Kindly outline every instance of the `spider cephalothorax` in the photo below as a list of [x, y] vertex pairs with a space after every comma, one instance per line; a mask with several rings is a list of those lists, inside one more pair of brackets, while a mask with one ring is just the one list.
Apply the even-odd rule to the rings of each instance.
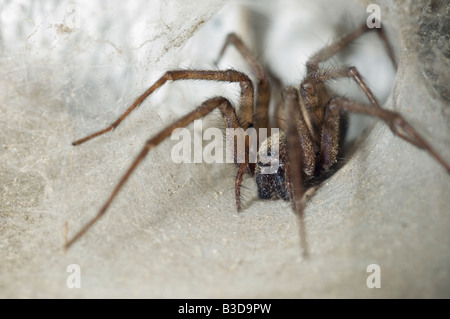
[[[234, 160], [238, 168], [235, 183], [235, 194], [237, 210], [241, 210], [241, 185], [246, 172], [255, 177], [260, 198], [265, 199], [277, 197], [290, 201], [294, 210], [299, 215], [302, 246], [305, 255], [307, 250], [302, 214], [303, 210], [302, 198], [306, 187], [323, 179], [338, 160], [342, 142], [346, 112], [360, 113], [380, 119], [386, 123], [394, 134], [429, 153], [433, 157], [450, 173], [450, 167], [400, 114], [383, 109], [355, 67], [344, 67], [332, 69], [321, 69], [318, 64], [327, 60], [355, 39], [367, 32], [373, 30], [379, 35], [385, 46], [395, 69], [397, 66], [392, 49], [382, 28], [369, 29], [365, 24], [344, 37], [320, 50], [310, 58], [307, 64], [307, 74], [298, 87], [287, 87], [282, 90], [282, 103], [278, 104], [274, 114], [284, 114], [285, 122], [278, 118], [269, 122], [270, 83], [269, 77], [264, 69], [251, 54], [239, 37], [234, 34], [228, 36], [218, 58], [220, 59], [229, 45], [233, 45], [248, 63], [256, 78], [255, 86], [247, 75], [235, 70], [182, 70], [168, 71], [148, 89], [110, 126], [73, 143], [78, 145], [115, 128], [150, 95], [168, 81], [189, 80], [217, 81], [240, 84], [241, 92], [239, 106], [237, 111], [225, 97], [216, 97], [208, 99], [201, 105], [148, 140], [139, 154], [117, 185], [98, 214], [71, 239], [65, 243], [65, 248], [69, 247], [85, 233], [106, 211], [125, 183], [150, 150], [158, 145], [176, 129], [187, 125], [216, 109], [220, 111], [226, 128], [247, 130], [248, 128], [267, 129], [281, 128], [278, 133], [264, 140], [260, 140], [257, 162], [249, 162], [249, 148], [244, 149], [245, 154], [238, 154], [234, 145], [235, 160], [241, 155], [247, 160], [243, 162]], [[369, 104], [357, 102], [346, 98], [333, 96], [326, 85], [327, 81], [344, 77], [353, 79], [367, 97]], [[276, 148], [277, 154], [276, 161], [269, 163], [261, 159], [263, 155], [273, 155]], [[270, 127], [269, 123], [276, 122]]]
[[[269, 137], [261, 143], [259, 150], [258, 159], [255, 172], [255, 178], [258, 190], [258, 196], [262, 199], [280, 198], [285, 200], [289, 200], [289, 196], [287, 188], [286, 170], [285, 167], [288, 159], [286, 149], [286, 136], [284, 132], [281, 132], [276, 135], [275, 134]], [[276, 140], [278, 144], [277, 147], [277, 161], [274, 163], [272, 162], [266, 163], [260, 160], [262, 156], [272, 156], [272, 140]], [[276, 168], [272, 174], [263, 173], [262, 170], [270, 167], [272, 165], [276, 165]]]

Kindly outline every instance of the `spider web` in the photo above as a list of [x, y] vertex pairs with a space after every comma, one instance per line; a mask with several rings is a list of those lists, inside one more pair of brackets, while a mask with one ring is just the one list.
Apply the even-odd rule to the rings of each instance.
[[[449, 181], [441, 168], [424, 153], [393, 137], [383, 125], [378, 124], [356, 154], [308, 203], [306, 214], [308, 237], [314, 257], [310, 262], [300, 261], [297, 227], [288, 203], [277, 201], [258, 201], [252, 180], [246, 180], [244, 213], [236, 215], [233, 198], [234, 172], [231, 166], [194, 164], [187, 166], [174, 164], [170, 159], [171, 141], [163, 143], [148, 157], [124, 188], [106, 216], [64, 257], [62, 250], [65, 221], [71, 235], [96, 213], [147, 138], [212, 95], [224, 95], [236, 103], [238, 88], [211, 83], [181, 83], [162, 88], [114, 131], [78, 147], [72, 147], [71, 142], [111, 123], [135, 98], [169, 68], [233, 68], [249, 72], [241, 58], [231, 49], [217, 67], [214, 60], [226, 34], [237, 30], [257, 55], [270, 65], [286, 84], [299, 85], [308, 55], [361, 22], [351, 17], [350, 3], [339, 4], [317, 1], [257, 1], [252, 12], [242, 11], [238, 3], [231, 9], [222, 1], [135, 1], [131, 4], [116, 1], [80, 3], [73, 8], [71, 2], [49, 1], [45, 2], [15, 1], [0, 3], [0, 188], [0, 297], [212, 297], [375, 296], [365, 285], [365, 266], [376, 261], [385, 270], [382, 281], [391, 287], [378, 292], [381, 297], [448, 296], [449, 233]], [[400, 5], [380, 1], [385, 19], [399, 29], [401, 62], [392, 94], [390, 66], [374, 38], [363, 39], [332, 61], [331, 66], [347, 63], [355, 64], [387, 107], [401, 111], [448, 160], [449, 116], [441, 101], [430, 98], [423, 83], [415, 56], [414, 20], [422, 11], [420, 4]], [[66, 267], [75, 263], [82, 268], [82, 289], [68, 289]], [[360, 98], [353, 85], [345, 81], [335, 89], [353, 98]], [[75, 8], [79, 14], [79, 26], [73, 15]]]

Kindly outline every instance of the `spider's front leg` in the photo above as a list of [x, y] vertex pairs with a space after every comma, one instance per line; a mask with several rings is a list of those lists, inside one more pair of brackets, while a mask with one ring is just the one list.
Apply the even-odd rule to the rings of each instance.
[[[237, 115], [234, 109], [228, 100], [222, 97], [218, 97], [207, 100], [200, 106], [179, 120], [164, 129], [152, 138], [148, 140], [139, 154], [116, 186], [106, 202], [94, 218], [93, 218], [79, 231], [70, 240], [65, 243], [64, 248], [67, 249], [92, 227], [105, 213], [112, 202], [129, 178], [151, 149], [157, 146], [173, 132], [177, 128], [183, 127], [204, 116], [217, 108], [221, 111], [225, 124], [227, 128], [240, 128], [247, 129], [252, 123], [254, 97], [252, 81], [244, 74], [234, 70], [218, 71], [203, 71], [181, 70], [167, 72], [138, 98], [113, 124], [106, 128], [74, 142], [73, 145], [79, 145], [93, 138], [103, 134], [115, 128], [135, 109], [151, 94], [169, 80], [204, 80], [230, 82], [239, 82], [241, 90], [239, 113]], [[243, 163], [239, 165], [239, 170], [236, 180], [236, 203], [238, 210], [240, 207], [240, 189], [244, 172], [248, 163]]]
[[[312, 97], [317, 95], [317, 84], [332, 80], [343, 78], [352, 78], [365, 94], [374, 107], [381, 108], [379, 103], [359, 72], [354, 66], [349, 66], [335, 69], [325, 70], [319, 70], [315, 72], [308, 74], [306, 78], [302, 82], [301, 86], [303, 91], [304, 98]], [[320, 105], [320, 103], [311, 102], [308, 104], [313, 104]]]
[[363, 25], [351, 32], [345, 36], [335, 41], [329, 45], [323, 48], [317, 52], [308, 60], [307, 65], [307, 72], [308, 74], [316, 72], [319, 68], [319, 63], [323, 62], [329, 59], [345, 47], [350, 43], [364, 34], [371, 31], [377, 32], [378, 35], [384, 44], [387, 52], [395, 69], [399, 68], [398, 67], [395, 57], [393, 48], [388, 39], [383, 27], [370, 29], [365, 23]]
[[306, 236], [306, 229], [304, 219], [304, 213], [303, 196], [304, 192], [303, 185], [303, 169], [309, 162], [314, 160], [315, 156], [312, 146], [312, 140], [307, 129], [300, 112], [301, 108], [305, 107], [302, 97], [294, 87], [286, 87], [282, 93], [283, 101], [287, 114], [287, 130], [286, 134], [287, 160], [285, 164], [286, 182], [290, 201], [293, 209], [298, 217], [300, 232], [301, 245], [305, 258], [308, 254], [308, 250]]
[[228, 127], [233, 128], [239, 128], [239, 122], [233, 107], [227, 99], [223, 97], [215, 97], [206, 101], [200, 106], [177, 121], [168, 126], [146, 142], [141, 151], [123, 176], [120, 180], [107, 200], [95, 217], [91, 219], [88, 223], [69, 240], [65, 244], [64, 248], [67, 249], [82, 236], [103, 216], [114, 199], [132, 174], [147, 155], [151, 149], [157, 146], [173, 133], [173, 131], [178, 128], [184, 127], [196, 120], [201, 118], [218, 107]]
[[321, 164], [325, 168], [329, 167], [336, 161], [336, 157], [338, 144], [330, 142], [338, 138], [339, 128], [335, 125], [339, 121], [340, 111], [344, 111], [363, 114], [381, 119], [389, 126], [393, 134], [416, 146], [417, 147], [423, 149], [427, 152], [442, 166], [450, 173], [450, 166], [431, 146], [400, 114], [386, 109], [371, 106], [345, 98], [340, 97], [332, 99], [326, 107], [324, 123], [322, 127], [321, 146]]

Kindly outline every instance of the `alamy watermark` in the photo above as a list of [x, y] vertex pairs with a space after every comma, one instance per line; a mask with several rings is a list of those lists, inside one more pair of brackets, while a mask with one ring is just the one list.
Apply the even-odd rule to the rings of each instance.
[[79, 29], [81, 24], [80, 11], [80, 5], [75, 3], [67, 5], [64, 18], [65, 25], [70, 29]]
[[67, 266], [66, 271], [66, 272], [70, 273], [66, 280], [66, 284], [68, 288], [81, 288], [81, 269], [79, 265], [75, 264], [71, 264]]
[[367, 287], [371, 289], [376, 288], [381, 288], [381, 269], [379, 265], [377, 264], [371, 264], [367, 266], [366, 272], [371, 273], [367, 278], [366, 283]]
[[376, 28], [381, 28], [381, 10], [379, 5], [375, 4], [369, 4], [366, 9], [366, 12], [371, 13], [368, 17], [366, 21], [366, 23], [367, 27], [371, 29]]
[[[174, 145], [171, 151], [171, 158], [176, 164], [192, 162], [192, 143], [193, 145], [193, 163], [258, 163], [261, 169], [260, 174], [273, 174], [277, 172], [279, 165], [279, 151], [280, 137], [278, 128], [271, 128], [270, 147], [259, 148], [258, 141], [268, 143], [267, 128], [261, 128], [257, 131], [255, 128], [251, 127], [244, 131], [242, 128], [225, 128], [225, 140], [223, 134], [223, 130], [216, 128], [207, 128], [203, 133], [202, 120], [194, 120], [194, 135], [192, 139], [190, 130], [186, 128], [177, 128], [172, 133], [171, 140], [180, 141]], [[210, 142], [203, 147], [203, 141], [210, 141]], [[224, 155], [224, 139], [226, 144], [226, 150]]]

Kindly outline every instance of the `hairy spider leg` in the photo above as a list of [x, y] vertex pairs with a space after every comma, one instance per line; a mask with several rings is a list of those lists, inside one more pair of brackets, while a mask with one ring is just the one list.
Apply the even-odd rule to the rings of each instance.
[[233, 45], [246, 61], [257, 80], [254, 110], [253, 120], [254, 126], [257, 130], [260, 128], [269, 128], [269, 113], [270, 91], [270, 85], [268, 76], [264, 69], [251, 53], [250, 51], [240, 38], [234, 33], [229, 33], [216, 61], [217, 64], [222, 58], [227, 48], [231, 45]]
[[328, 143], [328, 145], [332, 145], [334, 149], [326, 147], [327, 143], [326, 140], [332, 138], [332, 136], [336, 134], [335, 122], [339, 116], [339, 111], [344, 111], [363, 114], [380, 119], [386, 123], [394, 134], [417, 147], [426, 151], [441, 165], [442, 165], [450, 175], [450, 166], [430, 145], [399, 113], [381, 108], [375, 108], [363, 103], [358, 102], [342, 97], [333, 98], [326, 107], [326, 111], [328, 120], [324, 124], [322, 131], [322, 136], [323, 142], [321, 150], [321, 158], [329, 158], [333, 156], [328, 153], [336, 153], [337, 144], [332, 143]]
[[308, 74], [302, 82], [301, 86], [305, 91], [309, 95], [313, 95], [315, 90], [316, 90], [315, 85], [329, 80], [341, 78], [345, 77], [352, 78], [365, 94], [371, 103], [376, 107], [381, 108], [379, 103], [362, 77], [357, 69], [353, 66], [348, 66], [350, 67], [346, 67], [328, 70], [319, 70]]
[[311, 73], [319, 69], [319, 63], [326, 61], [350, 43], [365, 33], [371, 31], [375, 31], [379, 36], [384, 44], [393, 65], [396, 70], [398, 67], [395, 57], [393, 48], [389, 41], [385, 32], [382, 27], [378, 28], [368, 28], [365, 22], [363, 25], [348, 34], [316, 52], [307, 62], [307, 74]]
[[[65, 245], [66, 250], [69, 247], [87, 231], [106, 211], [110, 204], [131, 174], [146, 155], [151, 148], [157, 145], [161, 142], [161, 138], [167, 138], [175, 128], [185, 126], [216, 108], [221, 111], [226, 127], [231, 128], [240, 128], [247, 129], [252, 123], [254, 96], [252, 81], [244, 74], [235, 70], [215, 71], [176, 70], [167, 72], [139, 97], [134, 102], [115, 122], [108, 127], [72, 143], [74, 145], [79, 145], [89, 140], [116, 128], [120, 123], [150, 95], [169, 80], [204, 80], [230, 82], [239, 82], [241, 90], [239, 113], [237, 114], [228, 101], [219, 103], [216, 100], [225, 98], [216, 98], [208, 100], [195, 110], [162, 131], [152, 139], [147, 142], [146, 145], [114, 190], [105, 204], [96, 216], [85, 226], [69, 241]], [[249, 164], [247, 161], [238, 165], [239, 169], [236, 178], [236, 206], [239, 211], [241, 207], [240, 189], [245, 169]], [[238, 156], [235, 144], [235, 163]], [[248, 159], [248, 151], [246, 148], [245, 155]], [[226, 106], [222, 106], [225, 102]]]
[[168, 81], [187, 80], [203, 80], [227, 82], [237, 82], [240, 84], [241, 90], [239, 113], [239, 119], [242, 127], [245, 129], [252, 123], [252, 119], [254, 99], [253, 85], [250, 79], [244, 74], [234, 70], [216, 71], [194, 70], [176, 70], [174, 71], [168, 71], [161, 77], [141, 95], [136, 99], [130, 107], [114, 122], [106, 128], [76, 141], [71, 144], [75, 145], [79, 145], [91, 139], [101, 135], [116, 128], [128, 115], [140, 105], [141, 105], [146, 98]]
[[169, 137], [176, 128], [184, 127], [191, 123], [195, 120], [201, 118], [215, 109], [219, 109], [227, 126], [231, 128], [238, 128], [239, 126], [238, 119], [234, 109], [230, 102], [225, 97], [216, 97], [207, 100], [200, 106], [177, 121], [170, 125], [148, 140], [140, 152], [114, 189], [108, 199], [94, 218], [93, 218], [68, 241], [65, 243], [64, 248], [66, 250], [81, 237], [104, 215], [112, 202], [131, 175], [148, 154], [150, 150], [158, 145], [168, 137]]
[[360, 74], [355, 67], [345, 67], [332, 70], [319, 70], [308, 74], [301, 85], [301, 94], [305, 101], [307, 106], [303, 112], [308, 127], [313, 139], [320, 147], [319, 167], [324, 171], [328, 170], [337, 160], [341, 138], [340, 135], [340, 116], [331, 116], [329, 111], [325, 106], [329, 104], [331, 99], [326, 90], [325, 82], [329, 80], [345, 77], [349, 77], [354, 80], [366, 95], [371, 104], [371, 108], [382, 109], [379, 103], [370, 89], [365, 82]]
[[303, 211], [304, 213], [303, 197], [304, 191], [303, 187], [302, 168], [305, 158], [310, 154], [302, 155], [306, 152], [304, 148], [309, 147], [308, 143], [304, 143], [304, 139], [298, 137], [303, 134], [310, 135], [306, 127], [299, 126], [299, 121], [302, 117], [300, 111], [301, 105], [303, 101], [301, 97], [298, 93], [298, 90], [292, 87], [286, 87], [282, 93], [282, 97], [287, 113], [287, 125], [286, 140], [288, 151], [288, 159], [285, 164], [287, 187], [292, 208], [298, 217], [301, 246], [305, 257], [308, 255], [307, 239]]

